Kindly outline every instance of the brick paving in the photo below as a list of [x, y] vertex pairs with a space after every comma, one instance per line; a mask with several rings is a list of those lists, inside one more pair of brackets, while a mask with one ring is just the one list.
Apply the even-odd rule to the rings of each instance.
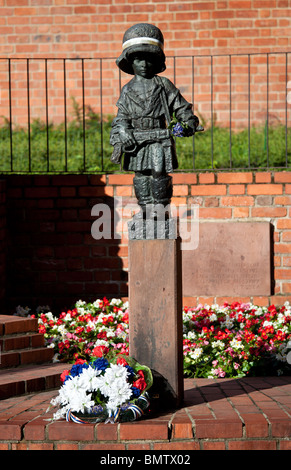
[[184, 405], [180, 409], [167, 412], [153, 414], [137, 422], [114, 424], [95, 424], [80, 425], [64, 421], [52, 422], [47, 420], [52, 416], [52, 411], [46, 413], [50, 401], [57, 393], [57, 389], [11, 397], [0, 401], [0, 450], [65, 450], [136, 450], [171, 451], [182, 450], [186, 451], [199, 450], [291, 450], [291, 377], [278, 377], [254, 378], [250, 377], [238, 379], [184, 379]]

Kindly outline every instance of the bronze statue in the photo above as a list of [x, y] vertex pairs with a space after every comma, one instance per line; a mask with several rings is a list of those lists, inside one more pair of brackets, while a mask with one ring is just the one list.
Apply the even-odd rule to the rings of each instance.
[[[180, 92], [170, 80], [157, 75], [166, 69], [164, 50], [164, 39], [160, 29], [151, 24], [141, 23], [130, 27], [125, 33], [123, 39], [123, 51], [116, 62], [118, 67], [124, 72], [135, 76], [123, 88], [119, 99], [117, 103], [118, 113], [112, 124], [110, 143], [115, 147], [111, 159], [115, 164], [120, 164], [122, 155], [124, 155], [123, 169], [135, 172], [134, 183], [135, 192], [141, 211], [138, 217], [158, 219], [158, 206], [165, 208], [170, 204], [172, 193], [172, 180], [169, 175], [178, 165], [173, 135], [184, 136], [190, 136], [199, 130], [204, 130], [199, 125], [199, 121], [192, 111], [192, 105], [186, 101]], [[178, 122], [173, 128], [173, 118]]]

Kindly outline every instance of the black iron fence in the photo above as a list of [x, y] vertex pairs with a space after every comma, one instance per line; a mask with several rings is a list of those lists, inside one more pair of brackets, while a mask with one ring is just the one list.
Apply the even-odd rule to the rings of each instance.
[[[116, 113], [116, 103], [122, 86], [131, 78], [118, 70], [114, 58], [0, 58], [0, 173], [93, 173], [119, 171], [110, 161], [112, 149], [109, 143], [111, 121]], [[199, 117], [205, 129], [203, 133], [196, 134], [193, 138], [176, 139], [179, 163], [179, 171], [272, 168], [289, 168], [291, 155], [290, 131], [291, 69], [290, 52], [274, 52], [224, 55], [176, 56], [167, 58], [167, 69], [164, 75], [174, 82], [188, 101], [193, 103], [194, 111]]]

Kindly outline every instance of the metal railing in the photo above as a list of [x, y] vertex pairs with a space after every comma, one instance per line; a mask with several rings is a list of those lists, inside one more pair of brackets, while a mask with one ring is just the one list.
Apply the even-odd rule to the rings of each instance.
[[[122, 87], [131, 77], [120, 72], [112, 58], [0, 58], [0, 173], [100, 173], [118, 171], [119, 168], [110, 163], [111, 146], [109, 145], [110, 121], [116, 113], [116, 104]], [[180, 169], [184, 171], [209, 170], [273, 168], [289, 168], [291, 155], [289, 119], [289, 108], [291, 103], [290, 52], [269, 52], [244, 54], [185, 56], [167, 57], [167, 69], [164, 75], [174, 82], [188, 101], [194, 103], [194, 111], [199, 117], [206, 131], [188, 139], [176, 139]]]

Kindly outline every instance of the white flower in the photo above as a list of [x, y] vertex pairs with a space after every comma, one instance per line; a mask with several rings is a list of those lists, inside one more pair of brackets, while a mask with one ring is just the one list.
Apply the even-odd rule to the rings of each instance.
[[256, 316], [264, 314], [264, 311], [262, 307], [258, 307], [255, 311], [255, 315], [258, 315]]
[[184, 336], [190, 340], [192, 340], [196, 339], [197, 336], [195, 332], [193, 331], [189, 331], [187, 335]]
[[217, 315], [213, 313], [209, 318], [210, 321], [212, 322], [217, 321]]
[[101, 308], [103, 304], [103, 301], [99, 299], [98, 298], [95, 302], [94, 300], [93, 306], [98, 309], [99, 308]]
[[108, 341], [100, 339], [97, 339], [94, 345], [94, 347], [101, 346], [109, 347], [110, 345], [110, 343]]
[[71, 313], [67, 313], [63, 319], [64, 322], [71, 321], [72, 319], [72, 318], [70, 314]]
[[84, 315], [85, 313], [85, 309], [83, 307], [79, 306], [78, 308], [77, 306], [77, 310], [80, 315]]
[[195, 348], [194, 351], [189, 354], [192, 359], [194, 359], [194, 360], [199, 358], [203, 353], [203, 349], [201, 348]]
[[110, 412], [114, 412], [116, 408], [126, 402], [131, 397], [132, 393], [130, 385], [127, 381], [128, 372], [126, 368], [121, 365], [115, 364], [111, 364], [106, 370], [104, 376], [100, 376], [99, 386], [101, 393], [106, 397], [108, 397], [108, 402], [106, 406]]
[[220, 340], [216, 340], [218, 341], [213, 341], [212, 344], [212, 348], [217, 348], [221, 349], [224, 348], [224, 343]]
[[116, 336], [115, 331], [113, 328], [105, 328], [106, 333], [107, 337], [108, 338], [112, 338]]
[[122, 304], [122, 300], [120, 299], [112, 298], [110, 302], [110, 305], [117, 306], [121, 305]]
[[225, 328], [231, 329], [234, 325], [233, 320], [232, 322], [232, 318], [231, 320], [227, 314], [225, 320], [225, 321], [221, 323], [221, 325], [227, 327]]
[[100, 377], [97, 377], [100, 375], [101, 371], [93, 368], [94, 367], [88, 366], [90, 367], [82, 369], [82, 374], [80, 374], [79, 379], [80, 386], [87, 390], [89, 392], [96, 391], [99, 387], [100, 381]]
[[243, 348], [243, 346], [242, 342], [237, 340], [237, 339], [234, 338], [231, 342], [230, 340], [230, 346], [234, 349], [239, 349]]

